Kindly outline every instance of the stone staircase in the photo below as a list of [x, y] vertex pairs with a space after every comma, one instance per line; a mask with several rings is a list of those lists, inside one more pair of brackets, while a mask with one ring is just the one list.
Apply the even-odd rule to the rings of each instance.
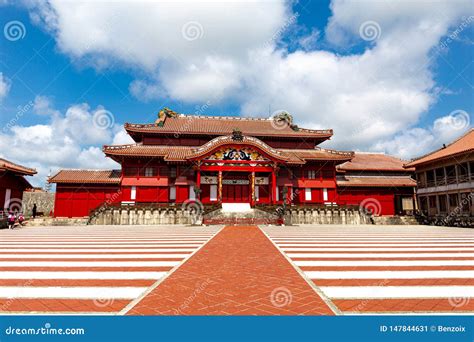
[[372, 217], [373, 220], [376, 225], [417, 225], [419, 224], [415, 217], [413, 216], [376, 216]]
[[241, 211], [236, 210], [234, 211], [227, 208], [221, 208], [208, 213], [203, 216], [203, 224], [208, 225], [219, 225], [223, 224], [228, 225], [275, 225], [279, 224], [279, 220], [278, 215], [258, 209], [252, 208]]

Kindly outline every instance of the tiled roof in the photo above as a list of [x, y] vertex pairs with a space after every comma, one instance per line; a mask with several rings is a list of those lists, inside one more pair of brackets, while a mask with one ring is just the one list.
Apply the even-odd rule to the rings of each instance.
[[340, 151], [328, 149], [318, 148], [313, 149], [278, 149], [292, 158], [296, 158], [295, 157], [304, 161], [330, 160], [341, 161], [347, 161], [352, 159], [355, 153], [351, 151]]
[[137, 124], [125, 123], [125, 129], [129, 132], [154, 133], [189, 134], [222, 135], [230, 135], [234, 129], [240, 129], [244, 135], [257, 136], [293, 137], [306, 138], [320, 138], [324, 140], [330, 138], [334, 132], [330, 129], [326, 130], [317, 130], [298, 128], [296, 131], [287, 124], [275, 123], [274, 119], [216, 116], [208, 116], [186, 115], [180, 114], [175, 117], [166, 118], [161, 125], [157, 123], [149, 124]]
[[402, 172], [411, 171], [404, 168], [404, 161], [398, 158], [388, 155], [381, 153], [366, 153], [356, 152], [353, 159], [350, 161], [340, 165], [337, 168], [338, 171], [398, 171]]
[[79, 184], [119, 184], [121, 177], [121, 170], [79, 170], [61, 170], [56, 174], [49, 179], [49, 183], [70, 183]]
[[474, 151], [474, 128], [471, 128], [468, 132], [450, 144], [426, 155], [419, 158], [413, 160], [405, 165], [405, 167], [413, 167], [435, 161], [447, 158], [458, 155], [463, 153], [470, 152]]
[[17, 173], [24, 175], [33, 175], [37, 173], [36, 169], [26, 167], [9, 161], [2, 158], [0, 158], [0, 171], [9, 171]]
[[347, 176], [342, 179], [337, 179], [337, 186], [356, 187], [416, 187], [416, 181], [411, 178], [412, 177], [406, 176], [402, 177], [398, 176], [394, 177], [386, 176], [375, 177], [357, 176]]
[[[214, 139], [201, 147], [181, 146], [165, 146], [136, 144], [104, 146], [103, 151], [109, 156], [113, 158], [116, 156], [138, 156], [163, 157], [165, 161], [182, 161], [208, 153], [218, 146], [225, 144], [235, 142], [224, 136]], [[273, 157], [282, 160], [291, 164], [303, 164], [307, 161], [312, 160], [325, 160], [346, 161], [352, 158], [354, 152], [345, 152], [323, 149], [319, 148], [315, 149], [279, 149], [270, 147], [258, 139], [251, 137], [244, 137], [244, 141], [238, 143], [245, 143], [249, 144], [253, 141], [260, 141], [250, 144], [259, 147]]]
[[103, 148], [104, 153], [110, 157], [117, 156], [137, 156], [162, 157], [168, 161], [184, 161], [189, 156], [193, 153], [193, 147], [189, 146], [172, 146], [150, 145], [143, 145], [139, 143], [138, 144], [116, 145], [105, 145]]

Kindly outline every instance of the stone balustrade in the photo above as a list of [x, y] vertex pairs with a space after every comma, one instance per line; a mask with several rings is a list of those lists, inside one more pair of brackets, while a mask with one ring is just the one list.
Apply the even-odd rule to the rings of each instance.
[[326, 224], [351, 225], [369, 224], [373, 223], [370, 217], [357, 209], [340, 207], [332, 208], [331, 207], [323, 208], [300, 207], [287, 209], [285, 217], [285, 224], [290, 225], [313, 224], [311, 225]]
[[201, 224], [202, 220], [201, 215], [197, 215], [185, 209], [179, 208], [146, 208], [124, 207], [117, 208], [104, 208], [96, 212], [90, 219], [88, 224], [97, 225], [170, 225], [177, 224], [181, 225], [186, 224]]
[[[99, 209], [89, 220], [89, 224], [102, 225], [145, 225], [202, 224], [203, 219], [202, 215], [197, 215], [181, 207], [146, 208], [126, 207], [113, 207]], [[358, 210], [354, 208], [335, 207], [320, 207], [316, 208], [306, 207], [288, 208], [285, 217], [285, 224], [290, 225], [313, 224], [311, 225], [326, 224], [350, 225], [369, 224], [373, 224], [371, 218]], [[219, 221], [219, 217], [214, 217], [217, 212], [211, 212], [210, 214], [216, 222]], [[225, 223], [225, 217], [222, 217], [222, 223]]]

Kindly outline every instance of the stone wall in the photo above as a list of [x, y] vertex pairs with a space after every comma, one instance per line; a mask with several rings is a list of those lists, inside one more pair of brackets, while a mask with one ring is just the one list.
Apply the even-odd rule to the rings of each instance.
[[[97, 211], [89, 221], [89, 224], [104, 225], [161, 225], [184, 224], [202, 224], [203, 219], [201, 215], [197, 215], [180, 207], [172, 208], [148, 208], [122, 207], [120, 208], [103, 208]], [[370, 217], [353, 208], [303, 208], [288, 209], [285, 218], [285, 224], [289, 225], [312, 224], [316, 225], [321, 224], [345, 224], [350, 225], [369, 224], [373, 223]], [[209, 213], [217, 224], [225, 224], [226, 217], [222, 217], [221, 221], [218, 217], [214, 217], [216, 212]], [[275, 220], [268, 221], [268, 224], [274, 224]]]
[[343, 207], [337, 208], [303, 208], [288, 209], [285, 218], [285, 224], [290, 225], [311, 224], [315, 225], [322, 224], [354, 225], [367, 224], [373, 224], [371, 217], [353, 208], [348, 209]]
[[193, 224], [202, 224], [202, 215], [196, 215], [188, 210], [183, 210], [181, 207], [177, 208], [153, 208], [147, 209], [145, 208], [125, 207], [119, 208], [104, 208], [97, 211], [93, 217], [89, 220], [88, 224], [99, 225], [152, 225]]
[[28, 217], [32, 215], [32, 209], [35, 202], [37, 205], [37, 212], [42, 213], [47, 217], [54, 209], [55, 193], [45, 192], [31, 192], [25, 191], [24, 193], [23, 191], [22, 207], [24, 215]]

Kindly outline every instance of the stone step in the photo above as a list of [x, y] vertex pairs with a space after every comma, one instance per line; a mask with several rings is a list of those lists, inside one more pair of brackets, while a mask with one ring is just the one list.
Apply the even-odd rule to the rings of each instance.
[[377, 217], [373, 217], [373, 220], [376, 225], [418, 225], [418, 221], [412, 216], [375, 216]]
[[225, 213], [245, 213], [253, 211], [249, 203], [222, 203], [222, 212]]

